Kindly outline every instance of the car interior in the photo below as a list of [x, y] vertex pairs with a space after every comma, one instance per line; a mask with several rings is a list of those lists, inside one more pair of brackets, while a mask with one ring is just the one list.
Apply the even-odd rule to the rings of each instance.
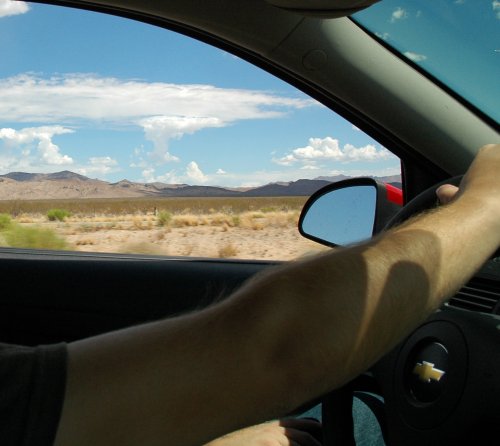
[[[407, 58], [368, 28], [363, 15], [379, 5], [375, 1], [312, 0], [219, 0], [215, 1], [179, 0], [154, 1], [150, 0], [52, 0], [35, 2], [94, 11], [140, 21], [194, 38], [241, 58], [287, 82], [350, 121], [400, 158], [405, 206], [388, 225], [395, 224], [421, 210], [435, 205], [434, 185], [463, 174], [481, 145], [499, 141], [497, 119]], [[325, 397], [323, 416], [326, 444], [353, 444], [352, 425], [344, 421], [350, 417], [353, 392], [364, 392], [384, 398], [380, 416], [387, 445], [458, 445], [482, 438], [485, 444], [495, 444], [500, 413], [500, 357], [498, 353], [500, 318], [500, 257], [491, 259], [463, 289], [375, 366], [343, 389]], [[5, 248], [0, 248], [0, 267], [3, 289], [0, 299], [0, 339], [5, 343], [33, 345], [69, 342], [105, 332], [198, 310], [227, 296], [254, 275], [282, 263], [277, 261], [173, 257], [135, 254], [118, 254]], [[445, 372], [443, 380], [422, 379], [413, 370], [424, 362]]]

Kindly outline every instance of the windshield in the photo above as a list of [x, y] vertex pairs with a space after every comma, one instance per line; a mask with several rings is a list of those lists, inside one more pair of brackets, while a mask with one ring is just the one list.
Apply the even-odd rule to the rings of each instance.
[[500, 90], [499, 85], [500, 63], [500, 0], [385, 0], [353, 16], [355, 21], [377, 36], [404, 56], [414, 62], [494, 120], [499, 121]]

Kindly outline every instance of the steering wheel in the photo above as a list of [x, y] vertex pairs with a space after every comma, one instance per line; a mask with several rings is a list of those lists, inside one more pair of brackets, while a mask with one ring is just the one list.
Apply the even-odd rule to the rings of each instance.
[[[443, 446], [468, 444], [481, 438], [481, 444], [497, 444], [499, 435], [496, 428], [500, 419], [500, 317], [493, 315], [454, 308], [445, 305], [415, 330], [396, 348], [377, 363], [372, 370], [376, 380], [380, 386], [385, 403], [385, 416], [388, 444], [392, 446], [410, 446], [435, 445]], [[435, 190], [442, 184], [453, 184], [458, 186], [462, 177], [458, 176], [433, 186], [420, 194], [401, 209], [388, 223], [387, 228], [393, 227], [419, 212], [434, 207], [437, 201]]]
[[[498, 444], [497, 426], [500, 421], [500, 316], [464, 310], [445, 305], [431, 316], [370, 370], [376, 382], [376, 387], [384, 399], [382, 416], [384, 436], [389, 446], [421, 446], [425, 445], [446, 446], [468, 444], [481, 438], [481, 444]], [[351, 419], [352, 393], [357, 387], [359, 377], [347, 386], [334, 392], [323, 399], [323, 422], [326, 427], [328, 440], [326, 444], [354, 445]], [[396, 226], [417, 213], [437, 205], [436, 188], [443, 184], [459, 185], [462, 175], [439, 183], [424, 191], [404, 206], [387, 224], [386, 229]]]
[[443, 184], [451, 184], [457, 186], [459, 186], [463, 176], [459, 175], [443, 181], [432, 186], [419, 194], [400, 209], [389, 221], [386, 225], [385, 229], [389, 229], [398, 225], [407, 220], [414, 215], [434, 207], [439, 203], [436, 194], [436, 189]]

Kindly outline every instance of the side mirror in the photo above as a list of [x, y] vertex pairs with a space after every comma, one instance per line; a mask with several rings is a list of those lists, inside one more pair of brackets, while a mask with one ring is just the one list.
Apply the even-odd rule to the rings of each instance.
[[363, 241], [380, 232], [388, 221], [401, 207], [403, 202], [402, 191], [394, 186], [382, 183], [371, 178], [355, 178], [334, 183], [326, 186], [312, 195], [306, 203], [302, 211], [299, 221], [299, 232], [305, 237], [329, 246], [342, 246]]

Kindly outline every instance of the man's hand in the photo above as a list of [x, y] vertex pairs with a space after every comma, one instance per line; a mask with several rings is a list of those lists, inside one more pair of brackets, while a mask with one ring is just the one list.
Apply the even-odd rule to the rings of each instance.
[[[500, 144], [489, 144], [480, 149], [474, 161], [469, 168], [460, 185], [460, 189], [450, 184], [446, 184], [437, 189], [436, 193], [439, 199], [442, 204], [447, 204], [464, 194], [473, 196], [479, 205], [484, 200], [488, 201], [492, 200], [496, 200], [500, 202]], [[500, 203], [496, 208], [500, 211]]]
[[205, 445], [206, 446], [321, 446], [321, 426], [319, 422], [311, 419], [285, 419], [266, 423], [239, 430], [219, 438]]
[[458, 187], [450, 184], [445, 184], [441, 186], [436, 190], [436, 193], [440, 203], [444, 205], [449, 203], [453, 200], [457, 193], [458, 193], [459, 189]]

